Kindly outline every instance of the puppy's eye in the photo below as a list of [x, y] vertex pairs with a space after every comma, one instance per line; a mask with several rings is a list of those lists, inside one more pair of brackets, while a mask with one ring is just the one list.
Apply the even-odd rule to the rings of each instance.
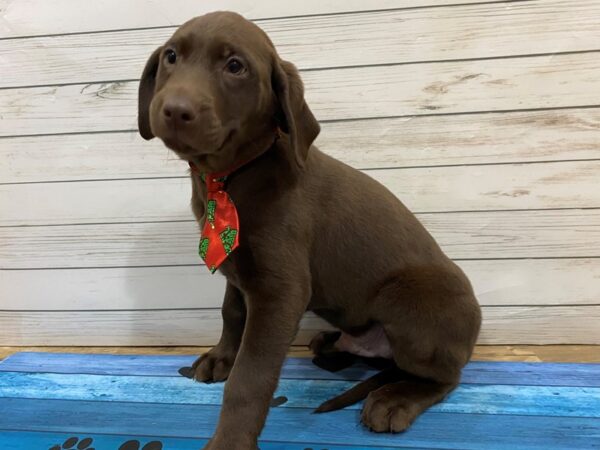
[[177, 60], [177, 56], [174, 50], [170, 49], [169, 49], [165, 51], [165, 55], [166, 59], [169, 64], [175, 64], [176, 60]]
[[238, 75], [242, 74], [245, 70], [244, 66], [239, 59], [235, 58], [232, 58], [227, 61], [226, 68], [227, 72], [232, 73], [230, 74]]

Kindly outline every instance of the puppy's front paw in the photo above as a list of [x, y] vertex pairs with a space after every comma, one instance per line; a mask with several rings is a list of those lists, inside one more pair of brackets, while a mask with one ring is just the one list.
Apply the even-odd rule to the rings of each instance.
[[259, 450], [256, 442], [251, 443], [243, 442], [235, 442], [227, 441], [213, 437], [206, 445], [203, 449], [204, 450]]
[[227, 351], [222, 349], [217, 346], [204, 355], [198, 358], [194, 363], [191, 370], [192, 376], [196, 381], [207, 382], [216, 382], [225, 381], [229, 375], [234, 363], [236, 354], [231, 351]]

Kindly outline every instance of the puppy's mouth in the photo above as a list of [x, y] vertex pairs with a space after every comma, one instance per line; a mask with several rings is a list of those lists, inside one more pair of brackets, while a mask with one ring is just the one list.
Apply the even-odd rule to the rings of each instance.
[[183, 136], [178, 135], [176, 131], [167, 136], [161, 138], [167, 147], [171, 149], [181, 158], [186, 160], [193, 157], [213, 155], [218, 153], [230, 142], [235, 130], [230, 130], [224, 134], [224, 136], [217, 145], [205, 146], [201, 146], [191, 145], [187, 143]]

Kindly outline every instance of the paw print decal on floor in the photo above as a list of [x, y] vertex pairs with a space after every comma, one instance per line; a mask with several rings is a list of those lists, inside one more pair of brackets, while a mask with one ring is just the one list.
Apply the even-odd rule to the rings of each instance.
[[[84, 438], [80, 440], [78, 437], [70, 437], [61, 444], [63, 445], [56, 445], [47, 450], [96, 450], [91, 446], [93, 442], [93, 438]], [[121, 445], [117, 450], [163, 450], [163, 446], [161, 442], [157, 441], [153, 441], [146, 443], [142, 448], [142, 443], [137, 440], [129, 440]]]
[[142, 448], [140, 441], [135, 440], [131, 440], [126, 442], [119, 447], [119, 450], [163, 450], [162, 442], [157, 441], [153, 441], [146, 443]]
[[78, 449], [76, 450], [96, 450], [90, 446], [94, 443], [92, 438], [85, 438], [81, 440], [76, 437], [71, 437], [64, 441], [62, 445], [55, 445], [48, 450]]

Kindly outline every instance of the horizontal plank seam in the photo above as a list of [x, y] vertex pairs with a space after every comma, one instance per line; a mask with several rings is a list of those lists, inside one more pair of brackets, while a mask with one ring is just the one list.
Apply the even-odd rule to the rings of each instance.
[[[587, 207], [562, 207], [540, 208], [519, 208], [497, 209], [467, 210], [452, 210], [448, 211], [442, 210], [423, 211], [413, 212], [417, 216], [425, 215], [454, 214], [470, 214], [491, 213], [514, 212], [535, 212], [558, 211], [580, 211], [600, 210], [600, 206], [591, 206]], [[192, 223], [197, 221], [193, 219], [171, 219], [167, 220], [124, 221], [106, 222], [87, 222], [65, 223], [35, 224], [5, 225], [0, 225], [0, 229], [7, 228], [23, 228], [46, 227], [71, 226], [86, 226], [109, 225], [149, 224], [160, 223]]]
[[[0, 309], [0, 314], [22, 313], [26, 314], [33, 313], [58, 313], [62, 314], [67, 313], [130, 313], [134, 312], [138, 313], [155, 312], [204, 311], [221, 311], [221, 306], [214, 306], [212, 307], [190, 308], [153, 308], [113, 309]], [[600, 306], [600, 303], [579, 303], [559, 304], [543, 304], [535, 305], [511, 303], [504, 305], [480, 305], [482, 309], [493, 308], [560, 308], [565, 308], [569, 309], [578, 308], [595, 308]]]
[[[193, 307], [171, 308], [146, 308], [142, 309], [138, 308], [126, 309], [44, 309], [28, 309], [24, 310], [16, 309], [0, 309], [0, 313], [76, 313], [81, 312], [85, 313], [104, 312], [158, 312], [181, 311], [218, 311], [221, 309], [218, 305], [214, 307]], [[538, 304], [492, 305], [481, 305], [482, 308], [536, 308], [540, 307], [547, 308], [567, 308], [590, 307], [599, 307], [600, 303], [591, 303], [587, 304]]]
[[600, 303], [587, 303], [583, 304], [505, 304], [491, 304], [481, 305], [482, 308], [519, 308], [517, 307], [534, 308], [540, 307], [547, 308], [555, 308], [562, 307], [566, 308], [587, 307], [600, 307]]
[[[581, 162], [591, 162], [600, 161], [600, 158], [583, 158], [581, 159], [565, 159], [543, 160], [519, 161], [488, 162], [478, 163], [445, 164], [431, 165], [396, 166], [384, 167], [375, 167], [357, 168], [358, 170], [365, 171], [397, 170], [416, 169], [430, 169], [441, 168], [464, 167], [490, 166], [511, 165], [549, 164], [557, 163], [558, 164], [562, 163]], [[5, 184], [12, 184], [10, 183], [0, 183], [0, 185]], [[21, 183], [12, 183], [16, 185]]]
[[159, 220], [155, 221], [151, 220], [135, 222], [124, 221], [112, 222], [92, 222], [70, 223], [39, 225], [34, 224], [12, 225], [0, 225], [0, 229], [3, 228], [18, 228], [41, 227], [71, 226], [94, 225], [125, 225], [134, 223], [137, 224], [143, 224], [166, 223], [190, 223], [196, 221], [193, 219], [180, 219], [178, 220]]
[[[537, 164], [556, 164], [578, 162], [593, 162], [600, 161], [600, 151], [599, 158], [567, 159], [545, 160], [523, 161], [514, 161], [492, 162], [452, 164], [424, 165], [402, 166], [364, 167], [356, 167], [357, 170], [368, 172], [374, 171], [395, 170], [420, 169], [452, 168], [457, 167], [505, 166], [510, 165], [515, 166]], [[101, 178], [79, 179], [57, 180], [24, 181], [14, 182], [0, 182], [0, 186], [42, 184], [73, 183], [100, 182], [129, 181], [179, 179], [186, 179], [190, 175], [175, 175], [173, 176], [159, 176], [108, 178]], [[184, 162], [180, 165], [186, 170], [188, 170]]]
[[573, 256], [559, 256], [549, 257], [539, 256], [517, 257], [492, 257], [470, 258], [452, 258], [453, 261], [496, 261], [531, 260], [571, 260], [594, 259], [599, 259], [600, 255], [588, 256], [590, 255], [575, 255]]
[[[430, 113], [399, 115], [377, 116], [337, 119], [330, 119], [320, 120], [319, 123], [336, 123], [366, 121], [394, 119], [414, 119], [432, 117], [480, 115], [486, 114], [490, 115], [497, 114], [555, 111], [573, 110], [594, 109], [600, 108], [600, 104], [591, 104], [587, 105], [576, 105], [548, 107], [529, 108], [494, 110], [484, 110]], [[114, 129], [112, 130], [78, 131], [70, 132], [42, 133], [11, 135], [0, 135], [0, 140], [5, 139], [31, 137], [64, 136], [69, 135], [102, 134], [116, 133], [137, 132], [137, 129]]]
[[[340, 70], [378, 67], [386, 67], [410, 65], [437, 64], [494, 60], [516, 59], [531, 58], [549, 56], [558, 56], [582, 54], [595, 53], [599, 53], [600, 49], [587, 49], [585, 50], [576, 50], [560, 52], [549, 52], [525, 54], [474, 57], [470, 58], [462, 58], [435, 60], [424, 60], [367, 64], [316, 67], [303, 69], [298, 69], [302, 73], [306, 72]], [[62, 87], [82, 85], [86, 87], [97, 85], [127, 83], [136, 82], [140, 80], [137, 78], [133, 79], [119, 79], [111, 80], [83, 81], [60, 83], [37, 84], [31, 85], [9, 86], [0, 86], [0, 91], [23, 89], [29, 89], [51, 87]]]
[[[432, 5], [414, 6], [351, 11], [345, 11], [325, 13], [300, 14], [296, 15], [267, 17], [261, 18], [250, 18], [251, 22], [272, 21], [294, 19], [301, 18], [324, 17], [354, 15], [374, 13], [426, 9], [433, 9], [463, 7], [475, 6], [479, 5], [523, 3], [534, 3], [535, 0], [486, 0], [475, 3], [465, 3], [458, 1], [454, 4]], [[176, 25], [167, 25], [144, 27], [140, 27], [83, 31], [64, 33], [54, 33], [33, 35], [13, 36], [0, 37], [0, 41], [53, 37], [93, 34], [149, 30], [174, 28], [178, 28], [181, 24]]]
[[[160, 264], [154, 265], [104, 266], [77, 266], [71, 267], [67, 266], [63, 267], [16, 267], [12, 268], [0, 267], [0, 271], [25, 271], [48, 270], [87, 270], [110, 269], [131, 269], [154, 268], [192, 267], [205, 267], [204, 264]], [[600, 255], [573, 255], [571, 256], [555, 256], [551, 257], [539, 256], [515, 257], [516, 256], [502, 257], [461, 258], [452, 258], [454, 262], [467, 261], [510, 261], [533, 260], [544, 260], [548, 261], [555, 260], [569, 260], [600, 259]]]

